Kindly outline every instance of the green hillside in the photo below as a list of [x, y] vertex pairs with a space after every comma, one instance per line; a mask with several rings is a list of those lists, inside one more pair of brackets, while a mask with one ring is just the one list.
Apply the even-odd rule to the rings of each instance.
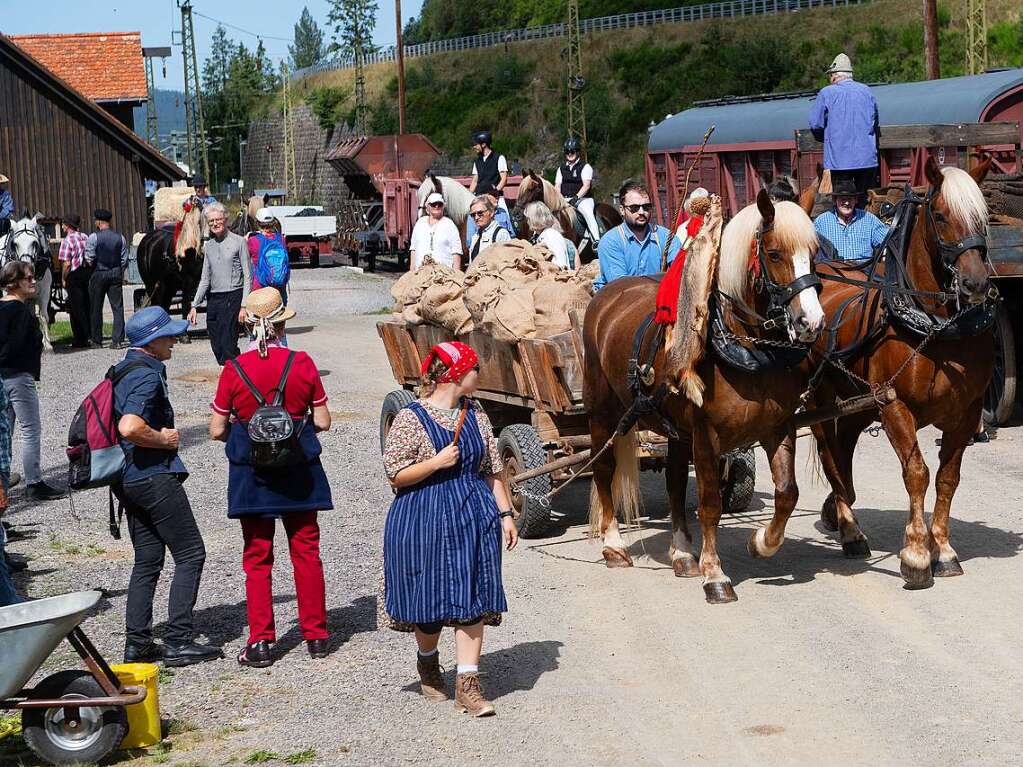
[[[917, 0], [880, 0], [861, 6], [693, 24], [662, 26], [586, 36], [584, 54], [589, 155], [601, 178], [599, 194], [606, 196], [624, 176], [641, 174], [648, 125], [701, 99], [822, 87], [825, 83], [822, 72], [836, 53], [845, 49], [853, 58], [857, 79], [869, 82], [923, 80], [921, 3]], [[427, 134], [446, 154], [469, 161], [469, 133], [483, 126], [494, 130], [496, 148], [526, 166], [553, 172], [564, 135], [565, 113], [563, 40], [514, 44], [505, 48], [433, 56], [407, 62], [407, 95], [409, 130]], [[1023, 23], [1018, 2], [990, 1], [990, 66], [1023, 66]], [[328, 72], [304, 80], [296, 90], [323, 108], [326, 121], [351, 114], [351, 72]], [[393, 64], [381, 64], [367, 69], [367, 89], [372, 102], [371, 127], [376, 134], [397, 132], [396, 83]], [[940, 41], [942, 76], [963, 74], [965, 36], [959, 2], [955, 14], [941, 8]]]

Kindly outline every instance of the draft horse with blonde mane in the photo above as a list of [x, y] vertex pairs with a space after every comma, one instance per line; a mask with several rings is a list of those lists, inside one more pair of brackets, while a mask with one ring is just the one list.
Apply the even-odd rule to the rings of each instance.
[[[511, 212], [512, 221], [518, 231], [518, 236], [528, 240], [532, 236], [524, 214], [525, 207], [532, 202], [542, 202], [546, 204], [558, 222], [563, 235], [579, 249], [582, 242], [586, 239], [586, 246], [579, 250], [579, 264], [587, 263], [597, 256], [581, 215], [576, 210], [555, 187], [530, 169], [519, 184], [515, 206]], [[622, 216], [612, 205], [597, 202], [594, 207], [594, 214], [601, 232], [605, 232], [622, 223]]]
[[[901, 575], [910, 589], [932, 586], [934, 576], [960, 576], [963, 571], [949, 540], [950, 507], [959, 482], [963, 452], [979, 424], [984, 394], [994, 367], [994, 304], [986, 255], [987, 208], [979, 186], [991, 165], [988, 157], [969, 172], [954, 167], [942, 168], [931, 158], [925, 167], [930, 189], [922, 196], [910, 190], [898, 204], [889, 242], [866, 269], [867, 274], [827, 264], [818, 265], [825, 286], [821, 298], [830, 330], [817, 342], [816, 355], [838, 352], [841, 363], [873, 387], [893, 387], [897, 399], [881, 408], [814, 426], [822, 465], [832, 490], [820, 513], [826, 528], [837, 530], [846, 557], [869, 557], [870, 547], [851, 509], [856, 499], [852, 472], [854, 452], [860, 433], [878, 419], [901, 462], [904, 482], [909, 496], [909, 514], [901, 556]], [[929, 530], [924, 522], [924, 503], [930, 475], [917, 441], [917, 431], [930, 424], [942, 431], [935, 504]], [[818, 406], [829, 406], [836, 398], [864, 392], [863, 384], [840, 371], [830, 370], [814, 393]], [[810, 188], [800, 201], [805, 207], [813, 202]]]
[[[649, 389], [668, 392], [655, 410], [642, 409], [634, 429], [629, 420], [638, 398], [636, 385], [630, 385], [630, 353], [655, 304], [658, 278], [636, 277], [615, 280], [599, 292], [587, 309], [584, 325], [584, 396], [594, 450], [615, 435], [614, 450], [603, 453], [594, 463], [590, 521], [592, 533], [601, 535], [606, 566], [627, 567], [633, 563], [619, 530], [615, 506], [628, 524], [638, 512], [638, 497], [635, 428], [649, 429], [670, 438], [666, 479], [671, 510], [672, 535], [669, 551], [674, 573], [681, 578], [702, 575], [708, 603], [729, 603], [737, 598], [718, 556], [716, 534], [722, 508], [719, 462], [724, 452], [760, 441], [767, 453], [776, 490], [774, 517], [767, 527], [756, 530], [747, 545], [752, 556], [771, 556], [781, 547], [785, 525], [798, 497], [794, 468], [795, 430], [790, 421], [808, 377], [802, 362], [824, 323], [813, 265], [818, 240], [811, 220], [796, 203], [773, 203], [763, 190], [755, 203], [740, 211], [723, 230], [715, 280], [712, 313], [718, 327], [710, 345], [712, 349], [694, 369], [703, 383], [702, 406], [680, 392], [675, 351], [688, 331], [678, 323], [670, 350], [659, 349], [653, 359], [654, 378]], [[732, 343], [730, 354], [753, 354], [747, 347], [733, 341], [737, 337], [774, 341], [788, 349], [767, 368], [755, 372], [726, 362], [721, 343]], [[694, 461], [698, 488], [702, 549], [697, 563], [686, 516], [685, 501], [689, 462]], [[680, 319], [684, 293], [680, 290]]]

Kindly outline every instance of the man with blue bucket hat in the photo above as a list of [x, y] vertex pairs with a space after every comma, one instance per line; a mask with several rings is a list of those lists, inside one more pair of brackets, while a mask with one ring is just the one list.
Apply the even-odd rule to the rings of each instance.
[[[204, 543], [182, 484], [189, 474], [178, 454], [179, 440], [167, 386], [165, 361], [171, 358], [173, 346], [188, 327], [188, 320], [173, 320], [163, 308], [153, 306], [135, 313], [125, 326], [129, 347], [124, 359], [114, 367], [115, 374], [127, 369], [114, 388], [114, 405], [125, 462], [123, 480], [114, 490], [125, 509], [134, 553], [134, 564], [127, 593], [125, 662], [164, 660], [166, 666], [184, 666], [223, 657], [219, 648], [195, 643], [193, 613], [205, 558]], [[153, 598], [164, 563], [166, 550], [170, 550], [175, 566], [169, 597], [167, 627], [162, 648], [153, 641]]]

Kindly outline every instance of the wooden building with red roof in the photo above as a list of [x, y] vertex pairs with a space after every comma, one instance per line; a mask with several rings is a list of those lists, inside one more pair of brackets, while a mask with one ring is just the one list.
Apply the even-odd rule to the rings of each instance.
[[[127, 235], [148, 229], [148, 206], [144, 187], [148, 179], [163, 185], [185, 178], [184, 171], [132, 131], [131, 109], [146, 100], [145, 75], [138, 33], [107, 35], [66, 35], [22, 37], [16, 42], [0, 34], [0, 172], [10, 178], [9, 187], [19, 214], [24, 208], [53, 219], [74, 212], [90, 223], [95, 207], [109, 208], [114, 214], [114, 226]], [[95, 39], [84, 48], [90, 55], [68, 55], [82, 39]], [[95, 51], [106, 52], [94, 58]]]

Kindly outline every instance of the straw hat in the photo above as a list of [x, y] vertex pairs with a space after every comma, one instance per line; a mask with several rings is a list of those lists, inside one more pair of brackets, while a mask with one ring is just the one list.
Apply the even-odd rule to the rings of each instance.
[[9, 182], [9, 178], [5, 175], [1, 173], [0, 174], [0, 184]]
[[844, 53], [839, 53], [834, 59], [831, 65], [826, 71], [827, 74], [847, 74], [851, 76], [853, 73], [853, 69], [850, 58]]
[[265, 287], [251, 292], [245, 301], [245, 307], [248, 317], [248, 321], [254, 324], [260, 320], [265, 320], [271, 323], [283, 322], [296, 316], [296, 312], [284, 305], [280, 292], [274, 287]]

